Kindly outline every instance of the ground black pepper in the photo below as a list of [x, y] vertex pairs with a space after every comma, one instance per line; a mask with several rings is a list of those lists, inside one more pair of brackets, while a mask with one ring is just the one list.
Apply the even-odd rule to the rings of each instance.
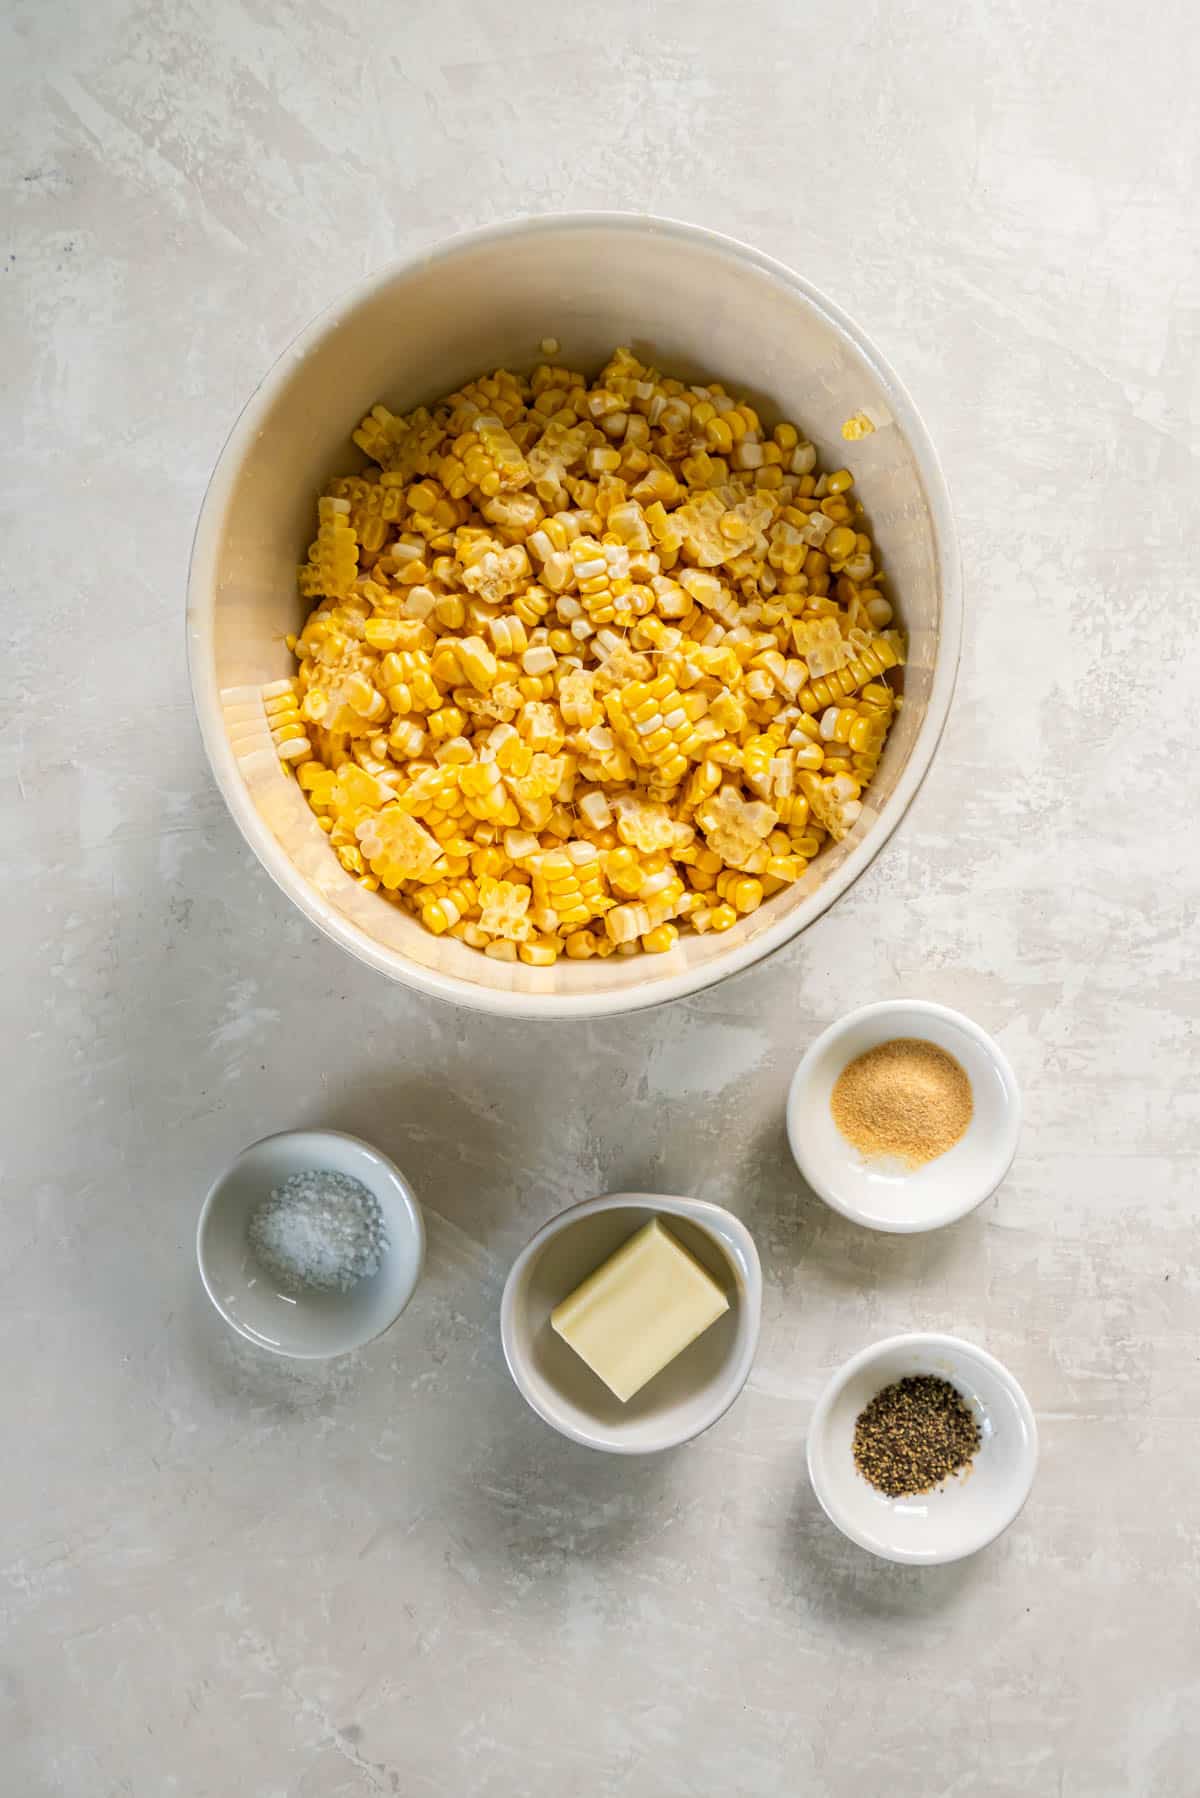
[[977, 1421], [958, 1391], [947, 1381], [936, 1376], [918, 1375], [904, 1378], [882, 1389], [861, 1412], [854, 1427], [853, 1456], [856, 1467], [871, 1484], [891, 1498], [928, 1492], [965, 1467], [980, 1447], [981, 1437]]

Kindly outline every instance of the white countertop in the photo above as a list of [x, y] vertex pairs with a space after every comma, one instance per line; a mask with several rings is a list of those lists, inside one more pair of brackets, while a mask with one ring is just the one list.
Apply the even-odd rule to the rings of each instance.
[[[0, 1278], [0, 1728], [5, 1798], [523, 1798], [562, 1790], [594, 1798], [1010, 1798], [1173, 1798], [1194, 1789], [1200, 1744], [1196, 986], [1197, 251], [1196, 23], [1186, 2], [821, 8], [762, 1], [603, 5], [221, 0], [214, 6], [17, 0], [1, 24], [0, 351], [4, 364], [3, 951]], [[970, 629], [957, 703], [935, 766], [900, 833], [835, 912], [769, 965], [692, 1003], [590, 1027], [502, 1025], [387, 988], [293, 913], [243, 847], [214, 792], [191, 717], [183, 647], [183, 573], [205, 479], [238, 408], [278, 351], [317, 309], [368, 268], [456, 229], [526, 209], [644, 207], [744, 236], [831, 292], [874, 335], [921, 405], [946, 466], [963, 538]], [[630, 1465], [570, 1446], [525, 1409], [503, 1367], [495, 1320], [504, 1270], [536, 1224], [573, 1198], [628, 1186], [726, 1201], [752, 1225], [768, 1272], [762, 1349], [747, 1393], [708, 1437], [677, 1455]], [[798, 1190], [782, 1132], [787, 1079], [815, 1031], [853, 1004], [901, 993], [949, 1002], [996, 1032], [1024, 1083], [1027, 1125], [1012, 1176], [981, 1212], [934, 1237], [896, 1240], [856, 1230]], [[1021, 1376], [1039, 1413], [1044, 1457], [1031, 1503], [1007, 1537], [971, 1562], [923, 1572], [875, 1563], [831, 1530], [806, 1486], [802, 1445], [813, 1400], [833, 1365], [876, 1336], [937, 1326], [986, 1344]], [[401, 1324], [367, 1352], [322, 1368], [278, 1364], [231, 1337], [204, 1299], [191, 1256], [197, 1207], [212, 1176], [249, 1139], [306, 1122], [362, 1132], [402, 1163], [428, 1207], [428, 1276]]]

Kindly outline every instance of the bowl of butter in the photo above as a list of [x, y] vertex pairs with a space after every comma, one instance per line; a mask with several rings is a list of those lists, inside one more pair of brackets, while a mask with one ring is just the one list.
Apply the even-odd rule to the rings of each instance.
[[577, 1203], [542, 1226], [518, 1257], [507, 1278], [501, 1305], [501, 1342], [514, 1382], [533, 1410], [560, 1433], [593, 1449], [622, 1454], [654, 1453], [683, 1444], [708, 1429], [733, 1404], [747, 1380], [757, 1348], [762, 1300], [761, 1268], [753, 1239], [740, 1219], [715, 1204], [685, 1197], [621, 1192]]

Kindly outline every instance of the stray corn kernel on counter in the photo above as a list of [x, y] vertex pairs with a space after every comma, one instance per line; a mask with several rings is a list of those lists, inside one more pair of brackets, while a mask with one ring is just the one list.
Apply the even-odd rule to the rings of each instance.
[[715, 384], [687, 387], [618, 349], [598, 378], [544, 364], [525, 380], [502, 369], [404, 417], [377, 405], [353, 436], [376, 468], [333, 481], [318, 503], [318, 533], [299, 575], [301, 594], [316, 605], [293, 647], [298, 674], [265, 690], [273, 737], [343, 866], [366, 887], [489, 956], [532, 964], [670, 949], [681, 931], [723, 931], [802, 874], [826, 842], [851, 830], [900, 700], [888, 682], [904, 651], [848, 470], [817, 474], [815, 449], [787, 422], [766, 433], [755, 411]]

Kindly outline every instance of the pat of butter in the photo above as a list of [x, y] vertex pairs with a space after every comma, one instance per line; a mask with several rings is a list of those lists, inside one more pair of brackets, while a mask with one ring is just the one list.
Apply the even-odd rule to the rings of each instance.
[[639, 1230], [550, 1314], [552, 1326], [621, 1401], [627, 1401], [730, 1308], [728, 1298], [706, 1269], [656, 1218]]

